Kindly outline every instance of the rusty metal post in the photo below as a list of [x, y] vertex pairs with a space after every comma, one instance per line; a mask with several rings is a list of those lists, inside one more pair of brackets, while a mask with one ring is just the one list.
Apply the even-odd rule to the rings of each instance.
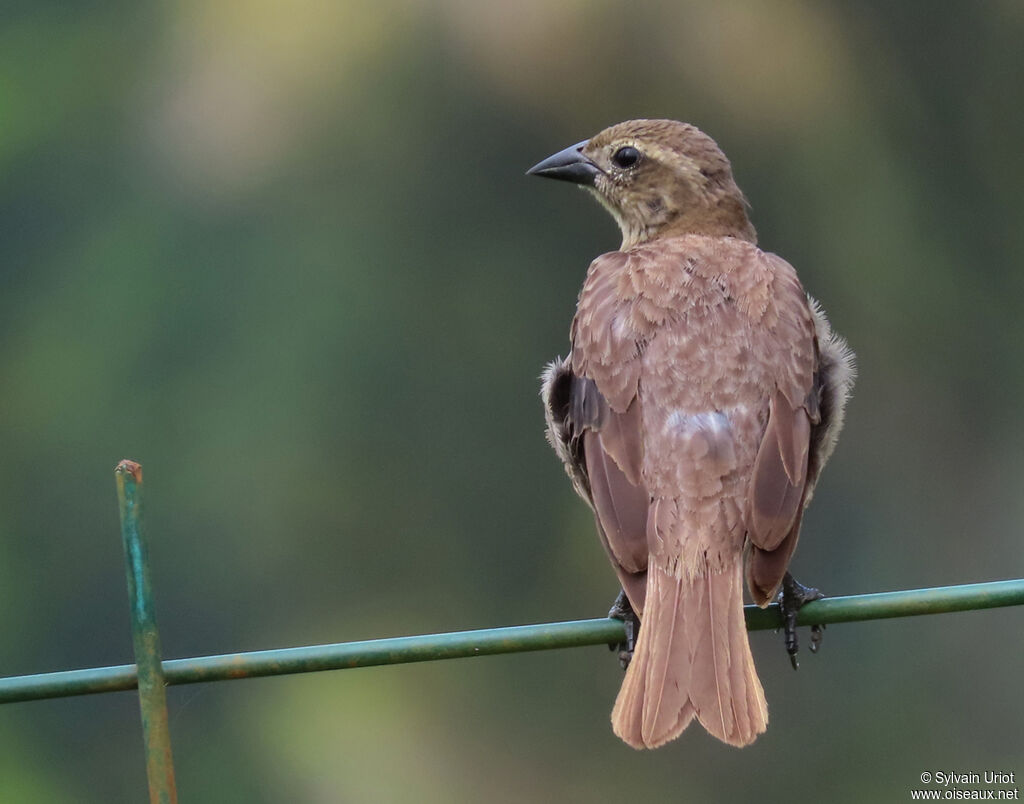
[[165, 685], [149, 568], [148, 549], [142, 532], [141, 515], [142, 471], [139, 464], [129, 460], [122, 460], [115, 469], [132, 623], [133, 645], [137, 668], [138, 685], [150, 797], [150, 804], [176, 804], [177, 798], [167, 712]]

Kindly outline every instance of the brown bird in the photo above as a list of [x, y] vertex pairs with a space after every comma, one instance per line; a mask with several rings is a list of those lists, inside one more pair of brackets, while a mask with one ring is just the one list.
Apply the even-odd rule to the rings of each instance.
[[612, 715], [614, 732], [634, 748], [655, 748], [678, 736], [695, 717], [714, 736], [736, 747], [751, 743], [767, 726], [767, 705], [752, 660], [743, 613], [743, 573], [754, 602], [763, 607], [773, 601], [782, 585], [788, 650], [796, 656], [795, 613], [803, 602], [821, 595], [794, 582], [787, 571], [798, 537], [802, 513], [838, 437], [854, 375], [854, 357], [783, 258], [761, 251], [728, 160], [712, 139], [692, 125], [666, 120], [633, 120], [616, 125], [537, 164], [528, 173], [573, 182], [589, 189], [617, 220], [624, 238], [620, 250], [599, 256], [589, 267], [571, 329], [571, 354], [547, 366], [542, 389], [549, 438], [580, 495], [594, 509], [599, 535], [624, 590], [611, 615], [639, 619], [639, 632]]

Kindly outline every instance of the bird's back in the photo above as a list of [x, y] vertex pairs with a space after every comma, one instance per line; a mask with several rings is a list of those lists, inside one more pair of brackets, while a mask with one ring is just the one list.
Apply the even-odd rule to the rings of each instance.
[[624, 413], [634, 402], [641, 407], [644, 482], [653, 498], [674, 499], [695, 514], [712, 507], [729, 521], [728, 532], [720, 535], [742, 545], [742, 504], [767, 422], [772, 393], [777, 388], [795, 406], [801, 405], [812, 383], [814, 364], [814, 326], [807, 298], [791, 266], [744, 240], [689, 235], [661, 240], [595, 259], [583, 288], [573, 329], [573, 373], [593, 380], [613, 410]]

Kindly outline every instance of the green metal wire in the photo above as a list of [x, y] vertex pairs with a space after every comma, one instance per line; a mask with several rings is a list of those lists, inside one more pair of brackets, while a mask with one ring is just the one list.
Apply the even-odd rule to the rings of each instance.
[[[437, 634], [199, 657], [163, 661], [166, 684], [181, 684], [488, 655], [618, 643], [624, 639], [624, 625], [615, 619], [598, 619]], [[1024, 579], [831, 598], [808, 603], [799, 613], [798, 625], [827, 624], [999, 607], [1024, 604]], [[137, 682], [133, 664], [0, 679], [0, 703], [70, 696], [133, 689]], [[780, 626], [779, 608], [773, 604], [764, 610], [748, 605], [745, 611], [749, 630], [773, 629]]]

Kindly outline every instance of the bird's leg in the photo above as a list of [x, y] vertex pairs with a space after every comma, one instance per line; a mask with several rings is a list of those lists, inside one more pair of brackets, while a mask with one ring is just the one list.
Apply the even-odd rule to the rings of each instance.
[[[794, 670], [798, 668], [797, 654], [798, 650], [798, 640], [796, 630], [796, 622], [799, 611], [806, 603], [821, 599], [826, 596], [817, 589], [808, 587], [801, 584], [787, 571], [784, 577], [781, 590], [779, 594], [779, 603], [783, 619], [786, 649], [791, 661]], [[812, 625], [810, 647], [811, 653], [816, 653], [823, 638], [824, 625]]]
[[623, 670], [627, 669], [632, 658], [640, 625], [640, 621], [633, 609], [623, 589], [620, 592], [608, 613], [608, 617], [620, 620], [624, 623], [626, 635], [626, 641], [608, 646], [610, 650], [618, 651], [620, 664]]

